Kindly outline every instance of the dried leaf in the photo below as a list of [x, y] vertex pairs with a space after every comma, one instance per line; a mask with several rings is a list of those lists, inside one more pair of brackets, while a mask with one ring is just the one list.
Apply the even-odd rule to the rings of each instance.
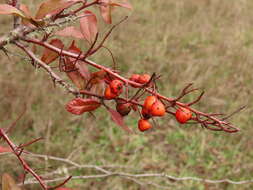
[[104, 94], [105, 84], [104, 80], [100, 80], [98, 81], [96, 82], [98, 83], [93, 83], [90, 87], [89, 85], [89, 89], [91, 92], [101, 96], [105, 95]]
[[37, 19], [41, 19], [45, 17], [47, 15], [54, 15], [59, 13], [63, 10], [71, 6], [76, 3], [81, 2], [83, 1], [81, 0], [47, 0], [43, 2], [42, 2], [36, 14], [35, 18]]
[[9, 174], [5, 173], [2, 175], [2, 190], [21, 190], [16, 184], [14, 180]]
[[79, 39], [83, 39], [83, 34], [78, 29], [73, 26], [69, 26], [71, 27], [67, 27], [62, 30], [56, 32], [55, 35], [57, 35], [67, 37], [73, 37]]
[[70, 52], [78, 54], [82, 52], [81, 51], [80, 48], [77, 47], [75, 43], [75, 40], [73, 40], [69, 48], [68, 49]]
[[89, 71], [86, 63], [81, 61], [79, 61], [76, 63], [76, 67], [83, 78], [87, 80], [90, 78], [90, 72]]
[[[41, 60], [46, 63], [49, 64], [55, 60], [59, 57], [59, 54], [49, 49], [45, 48]], [[65, 46], [64, 45], [61, 40], [57, 39], [52, 39], [50, 42], [50, 44], [60, 49], [61, 49]]]
[[31, 12], [30, 11], [27, 5], [23, 4], [20, 5], [20, 10], [23, 11], [24, 15], [25, 13], [26, 18], [32, 18]]
[[26, 18], [25, 14], [16, 8], [10, 5], [6, 4], [0, 4], [0, 14], [8, 14], [6, 15], [11, 14], [17, 16], [19, 16], [23, 18]]
[[71, 113], [76, 115], [80, 115], [84, 113], [85, 112], [89, 112], [94, 110], [98, 108], [101, 104], [99, 101], [92, 99], [74, 98], [76, 99], [71, 100], [65, 107], [67, 111]]
[[74, 70], [72, 71], [67, 71], [66, 73], [69, 78], [77, 88], [81, 90], [82, 89], [84, 89], [85, 85], [85, 81], [84, 79], [78, 71], [79, 70]]
[[125, 8], [130, 9], [132, 9], [132, 7], [130, 3], [129, 4], [128, 0], [101, 0], [100, 8], [100, 12], [103, 18], [106, 23], [111, 24], [112, 22], [111, 14], [112, 10], [112, 8], [116, 6]]
[[81, 33], [82, 33], [84, 38], [90, 43], [94, 42], [96, 36], [98, 32], [97, 21], [96, 15], [90, 11], [86, 10], [85, 12], [84, 10], [84, 15], [89, 15], [80, 19], [80, 23]]
[[125, 124], [122, 116], [116, 111], [110, 108], [107, 109], [111, 115], [111, 117], [112, 121], [113, 121], [124, 130], [129, 133], [133, 133], [133, 131]]
[[106, 23], [110, 24], [112, 23], [111, 12], [112, 7], [110, 5], [110, 0], [101, 0], [101, 3], [99, 7], [100, 8], [100, 12], [102, 17]]
[[[86, 83], [84, 82], [89, 78], [85, 78], [85, 73], [86, 71], [88, 76], [89, 72], [87, 66], [85, 69], [85, 65], [82, 65], [81, 67], [81, 61], [76, 61], [76, 59], [74, 58], [66, 58], [65, 61], [65, 67], [66, 73], [67, 75], [76, 86], [80, 89], [84, 89]], [[73, 40], [71, 45], [68, 50], [70, 50], [68, 51], [74, 53], [78, 54], [82, 52], [81, 51], [75, 44], [75, 41]]]
[[111, 5], [113, 6], [117, 6], [129, 9], [131, 10], [132, 9], [132, 5], [127, 1], [129, 0], [111, 0]]

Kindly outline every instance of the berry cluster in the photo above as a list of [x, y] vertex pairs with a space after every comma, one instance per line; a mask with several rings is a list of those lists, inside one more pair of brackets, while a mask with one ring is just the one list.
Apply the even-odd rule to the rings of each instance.
[[[164, 116], [166, 112], [166, 108], [164, 104], [158, 97], [154, 95], [150, 95], [145, 98], [144, 103], [145, 104], [141, 105], [142, 108], [140, 114], [141, 119], [138, 122], [138, 129], [143, 132], [148, 130], [152, 128], [152, 124], [149, 121], [150, 118], [155, 117], [160, 117]], [[117, 79], [115, 79], [108, 82], [108, 86], [106, 88], [104, 92], [104, 99], [107, 100], [111, 100], [115, 99], [116, 103], [116, 109], [118, 113], [122, 116], [125, 116], [129, 114], [132, 109], [137, 110], [136, 106], [134, 105], [130, 102], [123, 100], [119, 98], [120, 95], [123, 91], [124, 83]], [[188, 108], [184, 107], [180, 107], [176, 110], [175, 115], [176, 119], [179, 123], [183, 124], [185, 123], [192, 118], [192, 114], [190, 110]], [[132, 74], [132, 75], [129, 80], [134, 82], [139, 83], [144, 85], [149, 83], [152, 77], [150, 75], [146, 74], [141, 75], [137, 74]]]

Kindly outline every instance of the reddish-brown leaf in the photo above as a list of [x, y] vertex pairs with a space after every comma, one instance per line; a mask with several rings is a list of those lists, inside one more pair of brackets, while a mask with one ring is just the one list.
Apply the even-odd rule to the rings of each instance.
[[116, 111], [110, 108], [106, 109], [108, 110], [111, 116], [112, 121], [113, 121], [124, 130], [129, 133], [133, 133], [133, 131], [125, 124], [122, 116]]
[[71, 113], [76, 115], [80, 115], [84, 113], [85, 112], [89, 112], [94, 110], [98, 108], [101, 104], [99, 101], [92, 99], [74, 98], [76, 99], [71, 100], [65, 107], [67, 111]]
[[132, 9], [132, 5], [127, 1], [129, 0], [111, 0], [111, 5], [113, 6], [117, 6], [129, 9]]
[[83, 78], [87, 80], [90, 78], [90, 72], [89, 71], [86, 63], [82, 61], [78, 61], [76, 64], [76, 67]]
[[10, 5], [6, 4], [0, 4], [0, 14], [8, 14], [6, 15], [10, 14], [22, 17], [23, 18], [27, 17], [25, 15], [25, 14], [16, 8]]
[[[82, 89], [84, 89], [85, 85], [85, 81], [83, 77], [81, 75], [78, 70], [74, 70], [72, 71], [67, 71], [66, 73], [67, 75], [70, 79], [75, 85], [75, 86], [81, 90]], [[69, 62], [69, 59], [68, 60]]]
[[29, 27], [42, 26], [46, 23], [45, 22], [41, 20], [37, 20], [33, 18], [35, 17], [33, 17], [28, 6], [24, 4], [21, 4], [19, 9], [23, 12], [26, 17], [24, 18], [22, 18], [22, 24], [23, 24]]
[[77, 47], [75, 43], [76, 43], [75, 40], [73, 40], [69, 48], [68, 49], [70, 52], [78, 54], [81, 53], [81, 49]]
[[106, 23], [110, 24], [112, 23], [111, 12], [110, 0], [101, 0], [101, 3], [99, 7], [100, 8], [100, 12], [102, 17]]
[[42, 2], [36, 14], [36, 19], [41, 19], [45, 17], [47, 15], [54, 15], [59, 13], [63, 10], [71, 6], [76, 3], [83, 1], [81, 0], [47, 0], [43, 2]]
[[23, 4], [20, 5], [20, 10], [23, 11], [23, 12], [27, 18], [32, 18], [31, 12], [30, 11], [27, 5]]
[[101, 0], [100, 3], [101, 1], [100, 8], [100, 12], [103, 18], [106, 23], [111, 24], [112, 22], [111, 11], [112, 13], [112, 7], [118, 6], [119, 7], [127, 8], [128, 9], [132, 9], [132, 7], [130, 3], [129, 4], [128, 0]]
[[[59, 54], [53, 51], [46, 48], [45, 47], [41, 60], [46, 63], [49, 64], [55, 60], [59, 57]], [[61, 49], [65, 46], [64, 45], [61, 40], [57, 39], [52, 39], [50, 42], [50, 44], [60, 49]]]
[[[82, 61], [77, 61], [75, 65], [75, 68], [77, 68], [82, 77], [86, 79], [87, 81], [90, 77], [90, 73], [89, 71], [86, 63]], [[69, 46], [69, 51], [73, 53], [80, 54], [81, 52], [81, 51], [75, 44], [75, 40], [73, 40], [70, 47]], [[75, 59], [74, 58], [70, 58], [71, 61], [74, 62], [75, 62]]]
[[2, 176], [2, 181], [1, 179], [2, 183], [2, 188], [0, 189], [5, 190], [21, 190], [20, 186], [19, 188], [18, 186], [15, 182], [13, 178], [7, 173], [3, 173]]
[[12, 152], [11, 148], [9, 147], [0, 146], [0, 153], [8, 152]]
[[83, 39], [83, 34], [78, 29], [73, 26], [69, 26], [71, 27], [67, 27], [62, 30], [56, 32], [55, 35], [57, 35], [67, 37], [73, 37], [79, 39]]
[[84, 38], [90, 43], [92, 43], [95, 39], [96, 36], [98, 32], [97, 21], [96, 15], [90, 11], [86, 10], [85, 12], [84, 10], [84, 15], [89, 15], [80, 19], [80, 25], [81, 31], [83, 35]]
[[97, 83], [93, 83], [89, 85], [91, 86], [88, 86], [88, 88], [90, 91], [91, 92], [101, 96], [104, 96], [105, 83], [104, 80], [98, 80]]
[[[85, 63], [85, 65], [80, 64], [83, 62], [81, 61], [76, 61], [76, 59], [74, 58], [66, 58], [65, 61], [65, 70], [67, 75], [70, 79], [75, 85], [77, 87], [80, 89], [84, 89], [86, 83], [86, 79], [87, 81], [89, 77], [89, 72], [87, 67]], [[68, 50], [68, 51], [73, 53], [80, 54], [81, 52], [81, 50], [75, 45], [75, 41], [73, 40]]]

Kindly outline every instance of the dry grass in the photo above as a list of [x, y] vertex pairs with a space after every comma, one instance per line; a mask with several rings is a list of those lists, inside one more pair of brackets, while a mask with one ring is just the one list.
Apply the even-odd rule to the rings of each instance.
[[[194, 82], [196, 86], [205, 89], [206, 95], [196, 107], [204, 111], [230, 112], [242, 105], [248, 104], [247, 109], [233, 118], [233, 122], [243, 130], [233, 135], [204, 130], [197, 126], [180, 126], [173, 118], [159, 119], [157, 128], [151, 132], [146, 134], [127, 135], [111, 122], [109, 116], [102, 110], [96, 111], [97, 120], [87, 115], [76, 117], [67, 113], [64, 109], [65, 103], [72, 97], [59, 88], [54, 88], [47, 75], [41, 70], [36, 71], [27, 63], [14, 58], [10, 61], [1, 52], [0, 73], [1, 98], [0, 120], [2, 126], [7, 126], [22, 110], [25, 103], [28, 110], [12, 134], [12, 138], [18, 143], [24, 142], [36, 137], [44, 136], [46, 140], [28, 148], [33, 151], [63, 157], [67, 157], [73, 150], [78, 149], [78, 153], [73, 154], [72, 159], [80, 163], [95, 164], [112, 164], [130, 166], [126, 171], [139, 172], [164, 172], [177, 176], [194, 176], [213, 179], [228, 178], [239, 180], [253, 178], [252, 150], [253, 118], [252, 113], [253, 97], [252, 84], [253, 36], [252, 29], [253, 15], [252, 11], [253, 1], [249, 0], [197, 0], [133, 1], [134, 10], [129, 20], [116, 29], [107, 44], [113, 52], [118, 63], [119, 69], [127, 76], [135, 72], [157, 72], [163, 76], [159, 85], [162, 92], [169, 96], [176, 96], [180, 89], [190, 82]], [[158, 189], [149, 186], [141, 187], [126, 180], [116, 177], [100, 180], [71, 181], [68, 185], [82, 189], [126, 189], [130, 190], [145, 189]], [[209, 185], [197, 182], [168, 182], [172, 189], [178, 190], [185, 189], [227, 190], [252, 189], [253, 185]], [[5, 157], [1, 157], [0, 171], [11, 173], [16, 176], [20, 174], [21, 169], [16, 161]], [[103, 51], [93, 59], [99, 63], [111, 66], [111, 58]], [[1, 33], [5, 33], [11, 20], [1, 16]], [[127, 121], [130, 127], [136, 128], [137, 118], [133, 113]], [[45, 163], [40, 160], [33, 162], [33, 167], [45, 167]], [[73, 175], [89, 174], [93, 171], [76, 171]], [[58, 167], [57, 163], [49, 162], [49, 166]], [[115, 15], [124, 15], [118, 11]], [[186, 100], [194, 99], [193, 95]], [[154, 179], [158, 184], [160, 179]], [[36, 187], [31, 189], [40, 189]]]

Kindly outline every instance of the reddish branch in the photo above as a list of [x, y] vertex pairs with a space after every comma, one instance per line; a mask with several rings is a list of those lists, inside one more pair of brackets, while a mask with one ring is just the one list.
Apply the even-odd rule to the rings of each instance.
[[[199, 102], [205, 93], [203, 91], [194, 101], [186, 103], [180, 102], [182, 98], [199, 89], [191, 88], [192, 84], [187, 85], [181, 92], [177, 98], [169, 98], [157, 92], [156, 87], [156, 80], [158, 80], [160, 76], [153, 75], [148, 83], [142, 84], [134, 82], [120, 75], [112, 69], [89, 60], [88, 57], [94, 54], [102, 48], [105, 48], [104, 44], [112, 32], [114, 28], [124, 21], [124, 19], [119, 23], [113, 26], [97, 46], [95, 46], [99, 35], [97, 33], [95, 40], [89, 49], [85, 52], [76, 53], [58, 48], [44, 41], [49, 38], [51, 34], [47, 34], [45, 39], [41, 40], [27, 36], [32, 32], [37, 31], [42, 31], [46, 28], [59, 25], [55, 21], [68, 17], [75, 16], [81, 11], [88, 7], [100, 4], [100, 0], [95, 0], [89, 3], [85, 0], [84, 0], [81, 6], [73, 10], [66, 13], [62, 11], [56, 15], [54, 15], [49, 19], [49, 23], [42, 27], [29, 28], [21, 25], [17, 26], [18, 24], [17, 20], [14, 21], [15, 29], [7, 35], [1, 38], [0, 39], [0, 48], [4, 50], [4, 46], [9, 43], [14, 44], [27, 54], [33, 62], [35, 62], [49, 74], [54, 83], [57, 83], [70, 93], [76, 96], [81, 95], [93, 96], [99, 98], [104, 105], [104, 96], [91, 92], [87, 89], [81, 90], [76, 90], [52, 70], [52, 67], [47, 64], [37, 57], [28, 47], [25, 43], [38, 45], [57, 53], [60, 57], [73, 58], [77, 61], [81, 61], [93, 67], [106, 72], [110, 77], [121, 80], [126, 87], [126, 98], [121, 97], [114, 100], [119, 100], [131, 103], [137, 107], [144, 107], [138, 100], [146, 93], [154, 95], [162, 101], [166, 106], [166, 111], [168, 114], [175, 115], [175, 109], [182, 107], [186, 107], [194, 113], [191, 119], [205, 128], [216, 131], [224, 131], [229, 133], [233, 133], [240, 130], [226, 120], [243, 108], [240, 109], [227, 116], [216, 113], [205, 113], [192, 108], [191, 106]], [[41, 139], [42, 138], [36, 139], [30, 142], [17, 146], [11, 141], [7, 135], [7, 131], [0, 129], [0, 137], [6, 141], [22, 165], [26, 173], [30, 173], [40, 184], [43, 189], [48, 190], [61, 186], [67, 182], [71, 177], [67, 178], [64, 182], [54, 187], [48, 187], [43, 179], [37, 174], [34, 171], [21, 156], [24, 151], [23, 147], [27, 146]], [[128, 97], [128, 91], [131, 86], [133, 86], [138, 89], [133, 97]], [[19, 7], [19, 2], [16, 0], [11, 1], [13, 6]], [[106, 48], [110, 53], [113, 59], [112, 52], [107, 48]], [[63, 23], [66, 21], [62, 21], [59, 23]]]
[[[0, 136], [2, 137], [5, 142], [7, 142], [12, 151], [16, 156], [23, 167], [25, 173], [29, 173], [40, 183], [41, 187], [45, 190], [56, 189], [54, 188], [59, 187], [65, 184], [69, 179], [70, 181], [71, 176], [65, 180], [60, 184], [54, 187], [48, 187], [44, 181], [29, 165], [22, 157], [23, 150], [20, 146], [16, 146], [7, 135], [4, 130], [5, 129], [0, 128]], [[40, 139], [36, 139], [21, 146], [23, 147], [31, 144], [38, 141]]]
[[101, 70], [103, 70], [109, 74], [110, 75], [122, 81], [127, 85], [133, 85], [137, 87], [142, 89], [142, 88], [147, 92], [156, 96], [160, 99], [166, 102], [170, 105], [167, 110], [167, 112], [174, 115], [175, 113], [170, 110], [171, 107], [186, 107], [192, 111], [195, 115], [196, 116], [191, 119], [199, 123], [205, 128], [216, 131], [224, 131], [229, 133], [233, 133], [239, 131], [239, 129], [234, 126], [229, 122], [225, 120], [220, 119], [212, 114], [202, 112], [192, 108], [191, 105], [195, 104], [200, 101], [200, 100], [203, 95], [203, 93], [199, 94], [201, 95], [197, 97], [197, 99], [192, 102], [188, 103], [184, 103], [177, 101], [186, 95], [198, 89], [195, 89], [189, 90], [189, 88], [192, 84], [186, 86], [182, 91], [178, 98], [169, 98], [163, 95], [162, 95], [155, 91], [151, 88], [141, 84], [132, 81], [126, 78], [125, 78], [119, 74], [114, 72], [113, 70], [102, 65], [100, 65], [90, 60], [88, 60], [84, 52], [80, 57], [80, 54], [76, 54], [65, 50], [60, 49], [46, 42], [43, 42], [37, 39], [27, 38], [22, 38], [23, 41], [30, 43], [36, 44], [51, 50], [58, 53], [60, 55], [61, 55], [77, 59], [81, 61], [83, 61], [89, 65]]

